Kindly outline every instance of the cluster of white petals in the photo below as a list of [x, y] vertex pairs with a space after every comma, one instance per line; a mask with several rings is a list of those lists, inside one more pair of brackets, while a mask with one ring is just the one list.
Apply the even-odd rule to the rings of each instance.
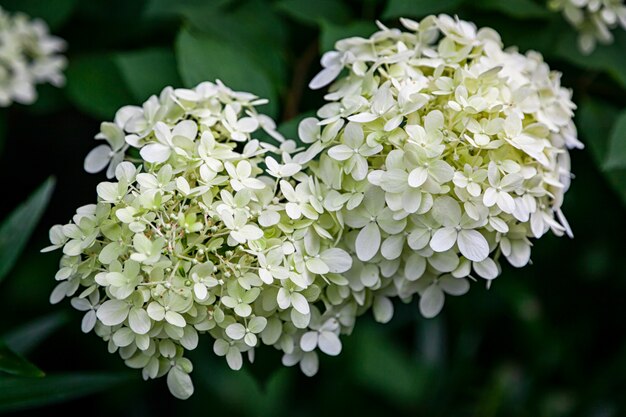
[[65, 80], [62, 71], [66, 65], [66, 59], [58, 53], [65, 49], [65, 41], [49, 34], [47, 25], [42, 20], [36, 19], [32, 20], [22, 13], [10, 14], [0, 7], [0, 106], [4, 107], [10, 105], [13, 101], [24, 104], [31, 104], [36, 100], [37, 96], [35, 85], [41, 83], [49, 83], [58, 87], [63, 85]]
[[[189, 375], [193, 364], [183, 355], [198, 345], [198, 334], [209, 333], [214, 339], [213, 349], [233, 369], [241, 369], [244, 353], [253, 361], [255, 347], [265, 343], [283, 351], [285, 364], [300, 363], [305, 374], [317, 372], [317, 349], [332, 356], [341, 352], [340, 331], [348, 327], [357, 307], [351, 304], [345, 309], [325, 308], [325, 289], [333, 283], [347, 284], [341, 274], [351, 267], [351, 257], [344, 250], [335, 248], [335, 238], [340, 222], [321, 208], [318, 180], [300, 172], [301, 166], [291, 161], [289, 154], [295, 150], [295, 143], [283, 139], [270, 118], [256, 112], [255, 106], [264, 102], [251, 94], [234, 92], [221, 84], [203, 83], [193, 89], [164, 89], [159, 97], [153, 96], [141, 107], [129, 106], [119, 109], [113, 123], [103, 123], [96, 138], [106, 142], [89, 153], [84, 166], [92, 173], [107, 168], [114, 181], [97, 185], [98, 203], [79, 208], [69, 224], [53, 226], [49, 234], [53, 245], [43, 250], [62, 249], [63, 254], [56, 279], [60, 281], [50, 297], [53, 304], [69, 296], [74, 307], [86, 313], [81, 326], [86, 333], [92, 330], [106, 341], [111, 352], [117, 351], [129, 367], [142, 369], [144, 379], [167, 375], [169, 389], [178, 398], [190, 397], [194, 389]], [[280, 144], [276, 147], [254, 138], [262, 131]], [[131, 162], [137, 150], [142, 159], [138, 167]], [[268, 170], [265, 175], [259, 165], [264, 163]]]
[[549, 0], [549, 5], [553, 10], [561, 11], [566, 20], [579, 31], [579, 36], [578, 41], [580, 50], [586, 54], [591, 53], [595, 48], [597, 42], [609, 45], [613, 40], [612, 30], [619, 26], [626, 31], [626, 6], [623, 0]]
[[[220, 83], [203, 83], [193, 89], [165, 89], [142, 105], [121, 107], [112, 123], [103, 123], [96, 138], [105, 142], [88, 154], [84, 168], [91, 173], [106, 169], [111, 181], [98, 184], [98, 203], [79, 208], [71, 223], [50, 229], [51, 249], [63, 248], [63, 256], [51, 302], [72, 296], [72, 306], [85, 312], [83, 331], [95, 330], [132, 368], [141, 368], [145, 379], [166, 375], [172, 394], [183, 399], [192, 394], [191, 362], [183, 355], [198, 345], [198, 334], [207, 333], [214, 339], [213, 350], [235, 370], [242, 366], [244, 352], [251, 361], [259, 344], [269, 345], [283, 351], [283, 365], [298, 365], [307, 376], [318, 372], [318, 350], [331, 356], [341, 353], [340, 335], [352, 332], [356, 317], [371, 309], [379, 323], [393, 318], [393, 297], [407, 302], [419, 295], [419, 309], [426, 318], [439, 314], [446, 296], [467, 293], [471, 279], [493, 280], [499, 275], [502, 256], [518, 268], [530, 262], [531, 240], [551, 231], [557, 235], [571, 234], [560, 208], [571, 178], [568, 148], [578, 147], [570, 92], [560, 86], [560, 74], [550, 71], [539, 53], [504, 50], [497, 32], [441, 14], [418, 22], [401, 19], [407, 31], [383, 27], [369, 38], [345, 38], [321, 58], [324, 69], [310, 82], [313, 89], [332, 84], [316, 117], [302, 120], [298, 137], [309, 146], [303, 150], [276, 132], [274, 121], [254, 110], [263, 101], [248, 93], [234, 92]], [[273, 138], [274, 145], [258, 140], [263, 136]]]
[[560, 74], [550, 70], [540, 54], [531, 51], [524, 56], [513, 49], [504, 50], [498, 33], [446, 15], [428, 17], [419, 22], [401, 19], [406, 31], [383, 27], [368, 39], [357, 37], [341, 40], [321, 58], [323, 69], [311, 82], [311, 88], [322, 88], [335, 80], [325, 98], [329, 102], [318, 110], [317, 117], [303, 120], [299, 127], [300, 139], [311, 146], [293, 159], [305, 165], [328, 187], [324, 194], [324, 207], [343, 222], [341, 246], [353, 255], [353, 268], [345, 275], [350, 282], [351, 293], [342, 294], [355, 300], [361, 312], [373, 306], [375, 318], [387, 322], [392, 316], [390, 297], [397, 296], [406, 302], [419, 293], [421, 313], [426, 317], [436, 316], [444, 305], [444, 294], [461, 295], [469, 289], [469, 279], [485, 279], [488, 284], [500, 274], [502, 256], [517, 268], [529, 263], [532, 238], [539, 238], [550, 230], [557, 235], [571, 234], [560, 208], [571, 179], [568, 148], [582, 146], [576, 138], [571, 93], [560, 86]]

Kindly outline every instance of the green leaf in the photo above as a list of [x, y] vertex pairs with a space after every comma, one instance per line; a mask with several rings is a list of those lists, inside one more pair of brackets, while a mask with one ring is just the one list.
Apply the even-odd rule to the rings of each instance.
[[53, 1], [47, 0], [2, 0], [2, 7], [10, 11], [17, 11], [25, 13], [32, 17], [37, 17], [42, 19], [47, 22], [51, 29], [55, 29], [62, 25], [71, 15], [75, 8], [78, 0], [57, 0]]
[[354, 374], [359, 384], [396, 402], [405, 405], [418, 405], [428, 390], [428, 370], [413, 360], [395, 344], [391, 343], [392, 336], [384, 333], [380, 326], [364, 325], [352, 337], [358, 339], [351, 344], [358, 347], [351, 354]]
[[447, 12], [454, 13], [458, 7], [462, 4], [464, 0], [389, 0], [382, 17], [387, 19], [391, 18], [408, 17], [413, 17], [417, 18], [436, 13]]
[[10, 349], [4, 342], [0, 340], [0, 372], [23, 377], [42, 377], [45, 375], [41, 370], [21, 356]]
[[4, 278], [14, 265], [43, 213], [48, 203], [54, 188], [55, 180], [50, 176], [29, 198], [29, 199], [16, 208], [3, 222], [0, 226], [0, 282]]
[[287, 64], [285, 51], [288, 46], [289, 34], [284, 23], [274, 10], [261, 0], [253, 0], [242, 3], [239, 7], [226, 10], [216, 10], [211, 13], [187, 13], [186, 17], [192, 26], [213, 38], [228, 44], [235, 49], [239, 49], [253, 59], [259, 67], [271, 77], [273, 83], [281, 89], [287, 80]]
[[52, 375], [39, 379], [29, 379], [10, 377], [0, 377], [0, 412], [12, 411], [57, 403], [66, 401], [109, 389], [124, 382], [131, 380], [133, 374], [125, 373], [76, 373], [72, 374], [62, 374]]
[[612, 128], [609, 136], [608, 151], [603, 166], [604, 170], [609, 170], [613, 169], [626, 168], [626, 111], [623, 111], [618, 117]]
[[478, 8], [488, 10], [494, 10], [512, 17], [523, 19], [532, 18], [545, 18], [554, 15], [553, 12], [531, 0], [508, 0], [504, 1], [500, 0], [483, 0], [473, 3]]
[[269, 77], [249, 56], [239, 49], [209, 37], [184, 29], [179, 33], [176, 43], [176, 52], [179, 70], [184, 83], [187, 87], [192, 87], [203, 81], [214, 81], [218, 79], [234, 90], [247, 91], [270, 100], [269, 104], [262, 111], [273, 117], [277, 110], [277, 96]]
[[584, 69], [604, 71], [626, 88], [626, 55], [624, 52], [626, 49], [626, 31], [622, 30], [612, 31], [615, 37], [614, 42], [610, 45], [598, 45], [591, 55], [584, 55], [578, 50], [577, 35], [573, 30], [563, 30], [556, 45], [554, 54], [558, 57], [576, 65]]
[[295, 20], [301, 23], [315, 26], [319, 24], [323, 21], [328, 21], [336, 23], [344, 23], [348, 21], [350, 17], [350, 9], [342, 2], [334, 0], [318, 0], [314, 1], [306, 0], [281, 0], [274, 4], [277, 9], [283, 12]]
[[132, 93], [137, 101], [142, 102], [146, 100], [152, 95], [157, 94], [166, 86], [180, 87], [182, 83], [177, 71], [174, 53], [168, 48], [153, 48], [136, 51], [117, 54], [114, 58], [125, 81], [128, 88]]
[[[586, 99], [580, 103], [577, 118], [577, 124], [582, 141], [587, 144], [591, 153], [593, 159], [600, 172], [604, 162], [607, 158], [607, 153], [610, 148], [609, 138], [606, 132], [610, 132], [614, 127], [618, 118], [619, 114], [617, 109], [611, 105], [598, 100]], [[621, 198], [624, 203], [626, 203], [626, 169], [613, 169], [609, 170], [604, 170], [603, 173], [608, 182]]]
[[100, 119], [111, 120], [118, 109], [125, 105], [136, 103], [137, 101], [127, 86], [124, 78], [113, 55], [98, 54], [100, 55], [85, 55], [71, 59], [67, 72], [67, 85], [66, 90], [69, 98], [79, 109]]
[[323, 21], [321, 27], [320, 48], [322, 52], [325, 52], [333, 49], [336, 42], [341, 39], [359, 36], [364, 37], [368, 37], [377, 30], [376, 26], [371, 22], [358, 21], [352, 22], [346, 25], [339, 25], [331, 23], [332, 22]]
[[148, 17], [159, 17], [176, 16], [185, 17], [196, 16], [207, 17], [214, 13], [218, 9], [230, 3], [233, 0], [179, 0], [175, 1], [167, 0], [150, 0], [144, 11], [144, 15]]
[[272, 372], [264, 385], [245, 368], [237, 372], [232, 372], [225, 364], [215, 357], [197, 354], [193, 359], [194, 365], [194, 375], [197, 375], [198, 391], [202, 390], [214, 393], [221, 403], [227, 405], [230, 410], [253, 416], [274, 416], [285, 415], [286, 404], [284, 397], [290, 395], [290, 391], [293, 384], [294, 370], [283, 367]]
[[40, 344], [44, 340], [69, 320], [66, 311], [61, 311], [56, 313], [47, 315], [36, 319], [20, 326], [3, 335], [2, 339], [4, 339], [6, 345], [12, 350], [21, 354], [27, 354]]

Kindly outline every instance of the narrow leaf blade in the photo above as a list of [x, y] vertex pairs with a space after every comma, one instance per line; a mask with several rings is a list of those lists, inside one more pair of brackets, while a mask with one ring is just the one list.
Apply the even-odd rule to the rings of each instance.
[[103, 391], [130, 380], [133, 374], [125, 373], [76, 373], [72, 374], [58, 374], [39, 379], [29, 379], [10, 377], [0, 377], [0, 412], [4, 412], [30, 408], [67, 401]]
[[55, 182], [54, 178], [50, 177], [23, 203], [15, 209], [3, 223], [0, 227], [0, 282], [5, 276], [11, 270], [40, 219], [48, 203], [53, 191]]
[[38, 368], [20, 355], [11, 350], [4, 342], [0, 341], [0, 372], [23, 377], [43, 377], [45, 374]]

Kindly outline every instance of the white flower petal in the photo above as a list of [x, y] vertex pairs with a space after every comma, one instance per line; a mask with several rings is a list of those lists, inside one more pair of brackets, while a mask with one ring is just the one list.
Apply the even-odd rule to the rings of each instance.
[[189, 375], [177, 367], [175, 366], [170, 369], [167, 376], [167, 384], [170, 391], [173, 396], [177, 398], [182, 400], [187, 399], [193, 394], [194, 390], [193, 384]]
[[229, 366], [232, 370], [240, 370], [243, 363], [243, 359], [241, 353], [238, 349], [234, 347], [230, 347], [226, 355], [226, 359]]
[[165, 316], [165, 320], [170, 324], [177, 327], [184, 327], [186, 324], [186, 322], [182, 315], [174, 311], [169, 310], [171, 311], [166, 311]]
[[341, 352], [342, 346], [341, 342], [339, 338], [335, 333], [327, 331], [322, 331], [319, 335], [318, 344], [321, 351], [328, 355], [332, 356], [336, 356]]
[[99, 307], [97, 311], [97, 316], [100, 321], [104, 324], [108, 326], [114, 326], [122, 323], [127, 318], [130, 308], [130, 306], [125, 301], [119, 300], [108, 300]]
[[137, 334], [147, 334], [151, 327], [151, 322], [150, 318], [148, 314], [144, 309], [140, 308], [132, 308], [129, 313], [128, 319], [130, 328]]
[[308, 352], [313, 351], [317, 347], [318, 341], [318, 331], [309, 331], [302, 335], [300, 342], [300, 347], [303, 351]]
[[420, 313], [426, 318], [432, 318], [436, 316], [442, 309], [444, 304], [445, 298], [443, 291], [436, 285], [432, 284], [427, 288], [421, 296], [419, 303]]
[[171, 147], [158, 143], [151, 143], [141, 148], [140, 153], [141, 157], [148, 162], [153, 163], [162, 163], [168, 160], [170, 156], [171, 152]]
[[499, 268], [497, 264], [492, 258], [487, 258], [482, 261], [473, 263], [473, 268], [476, 273], [481, 277], [485, 279], [490, 280], [497, 278], [500, 272]]
[[412, 253], [407, 259], [405, 265], [404, 274], [407, 280], [414, 281], [422, 277], [426, 269], [427, 263], [426, 258], [416, 253]]
[[444, 252], [448, 250], [453, 247], [457, 240], [458, 233], [455, 228], [451, 227], [443, 227], [445, 228], [438, 229], [433, 235], [430, 242], [430, 247], [436, 252]]
[[101, 144], [89, 152], [84, 161], [84, 168], [86, 172], [91, 173], [96, 173], [102, 171], [109, 163], [111, 159], [112, 150], [110, 146], [103, 144]]
[[329, 84], [338, 76], [342, 69], [340, 65], [325, 68], [314, 77], [309, 84], [309, 88], [314, 90], [319, 89]]
[[352, 259], [350, 255], [345, 250], [337, 248], [326, 249], [321, 255], [321, 258], [328, 267], [331, 273], [342, 273], [347, 271], [351, 268], [352, 264]]
[[408, 176], [408, 182], [409, 186], [416, 188], [420, 186], [425, 183], [428, 178], [428, 170], [423, 167], [417, 167], [410, 172]]
[[302, 371], [305, 375], [310, 377], [315, 375], [317, 373], [319, 366], [319, 360], [316, 352], [305, 352], [300, 362], [300, 367]]
[[443, 291], [448, 294], [458, 296], [462, 295], [468, 292], [470, 287], [468, 280], [461, 278], [456, 278], [449, 276], [445, 276], [440, 278], [438, 284]]
[[303, 143], [312, 143], [319, 140], [320, 134], [320, 128], [318, 119], [312, 117], [308, 117], [301, 121], [298, 127], [298, 136]]
[[328, 266], [322, 259], [318, 258], [309, 258], [311, 259], [307, 259], [305, 263], [309, 271], [315, 274], [325, 274], [329, 272], [330, 271]]
[[225, 331], [227, 335], [231, 338], [235, 340], [239, 340], [243, 338], [246, 333], [246, 329], [242, 324], [238, 323], [233, 323], [227, 327]]
[[310, 310], [308, 302], [305, 297], [301, 294], [296, 292], [293, 292], [290, 297], [291, 299], [291, 303], [295, 309], [299, 312], [304, 315], [308, 314]]
[[375, 222], [369, 222], [359, 233], [356, 240], [356, 251], [358, 258], [362, 261], [367, 261], [373, 258], [378, 252], [381, 242], [381, 235], [378, 226]]
[[374, 299], [372, 309], [373, 307], [373, 314], [376, 321], [380, 323], [385, 323], [389, 322], [392, 318], [394, 313], [394, 309], [393, 304], [389, 298], [382, 296], [376, 296]]
[[489, 254], [489, 244], [483, 235], [479, 232], [475, 230], [461, 230], [458, 234], [458, 246], [461, 254], [471, 261], [478, 262], [483, 261]]

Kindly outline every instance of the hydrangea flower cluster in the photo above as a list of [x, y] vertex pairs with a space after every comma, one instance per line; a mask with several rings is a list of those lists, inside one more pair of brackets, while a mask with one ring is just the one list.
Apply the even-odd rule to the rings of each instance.
[[42, 83], [49, 83], [58, 87], [63, 85], [65, 80], [62, 71], [66, 65], [66, 59], [58, 53], [65, 49], [65, 43], [62, 39], [50, 35], [47, 26], [44, 21], [37, 19], [32, 20], [22, 13], [10, 14], [0, 8], [0, 106], [5, 107], [10, 105], [13, 101], [24, 104], [31, 104], [37, 99], [35, 84]]
[[[497, 32], [443, 15], [418, 22], [401, 19], [407, 31], [383, 27], [369, 38], [345, 38], [321, 58], [324, 69], [310, 82], [313, 89], [333, 83], [316, 117], [302, 120], [297, 135], [309, 147], [298, 150], [294, 141], [283, 138], [270, 118], [255, 111], [264, 101], [248, 93], [235, 92], [220, 83], [203, 83], [193, 89], [165, 89], [142, 105], [121, 107], [112, 123], [103, 123], [96, 139], [104, 141], [84, 160], [87, 172], [106, 170], [110, 181], [98, 184], [98, 204], [81, 207], [69, 224], [52, 227], [50, 248], [64, 250], [52, 303], [72, 296], [72, 306], [84, 312], [83, 331], [94, 331], [133, 368], [141, 368], [145, 379], [167, 375], [168, 387], [177, 398], [192, 395], [191, 364], [184, 354], [197, 346], [199, 334], [207, 333], [214, 339], [213, 350], [235, 370], [242, 366], [244, 352], [252, 362], [256, 346], [269, 345], [283, 351], [283, 365], [298, 365], [307, 376], [317, 373], [319, 351], [332, 356], [341, 353], [340, 335], [351, 333], [357, 316], [371, 309], [379, 323], [392, 319], [394, 296], [408, 302], [417, 294], [422, 315], [433, 318], [443, 307], [445, 294], [460, 295], [469, 290], [469, 279], [482, 278], [488, 284], [499, 275], [502, 255], [517, 268], [529, 263], [531, 240], [551, 230], [558, 235], [571, 234], [560, 208], [570, 180], [568, 148], [583, 146], [577, 140], [570, 92], [560, 86], [560, 74], [550, 71], [539, 54], [504, 50]], [[259, 140], [261, 134], [273, 138], [276, 146]]]
[[391, 318], [390, 295], [409, 301], [414, 294], [420, 294], [420, 309], [425, 318], [437, 315], [444, 304], [444, 294], [461, 295], [469, 289], [469, 279], [482, 278], [489, 283], [500, 274], [499, 260], [504, 257], [516, 268], [529, 263], [532, 238], [539, 238], [550, 230], [557, 235], [572, 234], [560, 209], [570, 181], [569, 147], [583, 147], [576, 137], [571, 92], [560, 86], [560, 74], [550, 70], [540, 54], [531, 51], [524, 56], [513, 49], [503, 50], [499, 35], [490, 28], [477, 29], [472, 23], [442, 15], [428, 17], [419, 22], [401, 18], [406, 31], [383, 27], [368, 39], [353, 37], [336, 42], [336, 49], [322, 56], [323, 70], [309, 83], [311, 88], [323, 88], [338, 77], [325, 97], [329, 102], [318, 110], [317, 117], [303, 120], [299, 127], [299, 136], [310, 148], [294, 157], [297, 162], [310, 164], [311, 171], [329, 188], [324, 197], [325, 208], [342, 220], [345, 249], [353, 255], [353, 267], [345, 276], [349, 279], [353, 297], [361, 311], [373, 304], [375, 316], [383, 322]]
[[595, 49], [596, 41], [607, 45], [613, 41], [613, 37], [611, 30], [619, 26], [626, 31], [626, 6], [623, 0], [550, 0], [549, 5], [553, 10], [560, 11], [568, 22], [579, 31], [579, 36], [578, 41], [580, 50], [587, 55]]
[[[345, 284], [340, 274], [351, 268], [351, 256], [334, 245], [340, 222], [321, 208], [318, 179], [300, 173], [301, 166], [292, 162], [289, 153], [295, 150], [294, 142], [284, 140], [269, 117], [256, 113], [255, 106], [264, 102], [251, 94], [234, 92], [223, 85], [206, 82], [193, 89], [164, 89], [159, 97], [153, 96], [142, 107], [130, 106], [119, 109], [113, 123], [103, 123], [96, 138], [107, 142], [90, 152], [84, 165], [91, 173], [106, 168], [113, 181], [97, 185], [98, 203], [79, 208], [69, 224], [51, 227], [49, 250], [62, 248], [63, 254], [56, 278], [60, 282], [50, 296], [53, 304], [68, 296], [76, 309], [86, 312], [81, 326], [84, 332], [94, 331], [107, 342], [111, 353], [117, 351], [129, 367], [142, 369], [144, 379], [167, 375], [168, 386], [175, 397], [186, 398], [192, 394], [191, 365], [184, 352], [196, 348], [199, 334], [208, 333], [214, 338], [213, 351], [225, 357], [232, 370], [241, 368], [244, 352], [252, 362], [255, 347], [265, 343], [285, 352], [285, 363], [301, 363], [307, 375], [317, 372], [317, 349], [334, 356], [341, 350], [339, 332], [354, 316], [352, 310], [324, 309], [324, 294], [331, 283]], [[280, 143], [277, 147], [253, 138], [262, 129]], [[136, 167], [128, 155], [138, 150], [142, 163]], [[268, 170], [265, 175], [260, 166], [264, 162]]]

